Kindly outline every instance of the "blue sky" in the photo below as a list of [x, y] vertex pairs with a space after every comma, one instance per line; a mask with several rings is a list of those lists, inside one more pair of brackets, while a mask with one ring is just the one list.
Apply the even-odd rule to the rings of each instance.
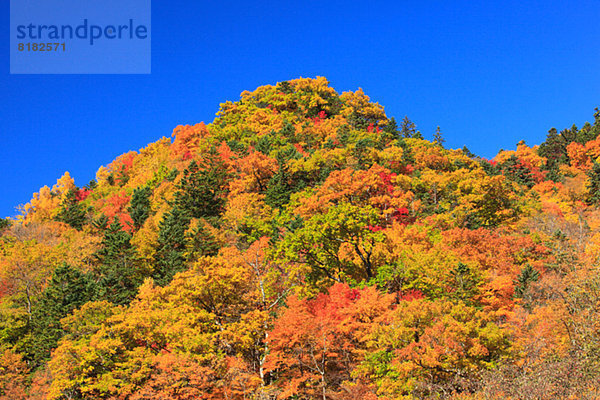
[[[339, 92], [362, 87], [371, 99], [385, 106], [387, 115], [400, 119], [407, 114], [428, 139], [439, 124], [450, 148], [468, 146], [474, 153], [491, 158], [501, 148], [513, 148], [521, 138], [529, 144], [541, 143], [550, 127], [561, 129], [593, 120], [594, 108], [600, 106], [600, 33], [597, 22], [600, 3], [593, 1], [498, 1], [282, 2], [218, 2], [170, 0], [152, 3], [152, 75], [9, 75], [8, 28], [0, 47], [5, 60], [0, 71], [0, 132], [3, 152], [0, 161], [0, 216], [16, 215], [15, 206], [26, 203], [41, 186], [52, 185], [67, 170], [81, 186], [93, 178], [99, 166], [130, 150], [136, 150], [163, 136], [169, 136], [176, 125], [212, 121], [221, 101], [237, 99], [241, 91], [292, 78], [325, 76]], [[9, 26], [9, 1], [1, 1], [0, 26]]]

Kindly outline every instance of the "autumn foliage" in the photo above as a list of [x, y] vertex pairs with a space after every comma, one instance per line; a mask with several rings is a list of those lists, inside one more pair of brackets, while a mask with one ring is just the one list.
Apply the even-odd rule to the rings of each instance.
[[324, 77], [295, 79], [242, 92], [240, 100], [222, 103], [213, 123], [176, 127], [173, 133], [140, 150], [127, 152], [97, 171], [96, 179], [79, 187], [67, 171], [52, 187], [42, 187], [22, 209], [21, 215], [0, 225], [0, 399], [117, 399], [121, 400], [272, 399], [372, 400], [379, 399], [511, 399], [600, 398], [600, 211], [600, 114], [596, 111], [594, 123], [550, 133], [543, 144], [531, 147], [522, 142], [489, 161], [464, 150], [445, 149], [439, 128], [433, 141], [427, 141], [406, 116], [399, 124], [361, 90], [338, 94]]

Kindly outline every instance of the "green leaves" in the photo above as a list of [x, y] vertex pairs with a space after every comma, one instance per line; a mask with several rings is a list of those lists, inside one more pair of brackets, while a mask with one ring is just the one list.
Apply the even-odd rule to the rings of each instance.
[[98, 288], [92, 276], [81, 272], [65, 263], [56, 269], [48, 286], [35, 306], [32, 316], [31, 347], [31, 356], [36, 366], [49, 358], [51, 350], [55, 348], [63, 334], [63, 330], [60, 323], [61, 318], [65, 317], [73, 310], [82, 306], [87, 302], [95, 300], [98, 294]]
[[134, 223], [134, 229], [137, 230], [141, 228], [141, 227], [149, 216], [151, 211], [150, 196], [152, 192], [151, 187], [145, 186], [140, 188], [136, 188], [132, 196], [130, 204], [127, 209]]
[[285, 256], [295, 261], [307, 263], [311, 268], [309, 278], [314, 283], [326, 281], [345, 282], [359, 282], [375, 277], [377, 267], [373, 253], [376, 245], [383, 240], [383, 235], [379, 231], [380, 218], [377, 211], [369, 206], [362, 207], [354, 206], [348, 203], [342, 203], [330, 208], [326, 214], [318, 214], [306, 221], [303, 227], [286, 237], [282, 246]]
[[532, 282], [538, 281], [540, 275], [530, 264], [526, 264], [517, 278], [515, 282], [515, 297], [519, 298], [523, 298]]
[[55, 220], [66, 223], [76, 229], [81, 230], [85, 222], [86, 216], [86, 211], [84, 207], [77, 198], [75, 189], [69, 190], [61, 205]]

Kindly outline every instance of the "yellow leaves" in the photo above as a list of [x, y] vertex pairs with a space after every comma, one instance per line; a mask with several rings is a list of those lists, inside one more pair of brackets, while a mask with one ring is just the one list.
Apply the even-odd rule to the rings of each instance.
[[45, 243], [39, 243], [35, 240], [22, 241], [13, 240], [0, 242], [0, 283], [6, 287], [11, 288], [12, 293], [22, 296], [23, 305], [30, 313], [31, 309], [31, 304], [34, 296], [41, 292], [47, 278], [58, 264], [65, 258], [65, 248], [62, 246], [56, 246]]
[[264, 337], [265, 326], [270, 324], [268, 310], [252, 310], [241, 315], [239, 319], [225, 326], [221, 334], [222, 340], [234, 348], [237, 353], [236, 355], [241, 357], [245, 354], [254, 350]]
[[136, 248], [136, 253], [146, 269], [151, 270], [154, 263], [154, 258], [158, 241], [158, 232], [159, 230], [157, 221], [160, 220], [155, 216], [151, 216], [145, 220], [143, 225], [138, 231], [134, 232], [133, 236], [129, 242]]
[[129, 172], [129, 180], [126, 186], [133, 188], [144, 186], [153, 180], [159, 170], [166, 167], [169, 163], [171, 151], [170, 147], [171, 142], [168, 138], [164, 137], [144, 148], [140, 149], [138, 156], [133, 159], [133, 163]]
[[38, 193], [34, 193], [32, 199], [22, 209], [24, 213], [23, 219], [24, 223], [39, 222], [52, 220], [58, 213], [61, 202], [69, 191], [75, 188], [74, 181], [67, 171], [63, 176], [57, 180], [57, 183], [53, 186], [52, 190], [47, 186], [42, 187]]
[[246, 120], [245, 127], [256, 134], [258, 137], [268, 134], [272, 131], [279, 131], [283, 126], [283, 120], [280, 115], [267, 108], [268, 109], [256, 109]]
[[362, 116], [369, 120], [375, 121], [379, 121], [379, 124], [383, 125], [387, 120], [384, 110], [384, 107], [376, 103], [371, 103], [369, 96], [368, 97], [360, 87], [358, 90], [354, 92], [350, 91], [342, 93], [340, 97], [345, 103], [345, 107], [342, 113], [345, 117], [349, 117], [352, 112], [358, 113]]
[[447, 170], [451, 164], [448, 155], [448, 151], [430, 142], [418, 139], [406, 139], [406, 141], [409, 145], [413, 153], [414, 161], [414, 165], [416, 169], [420, 170], [428, 168], [435, 170]]
[[225, 228], [231, 233], [242, 237], [248, 235], [255, 240], [259, 239], [262, 236], [269, 235], [273, 232], [270, 222], [274, 215], [273, 210], [264, 201], [265, 196], [257, 193], [243, 193], [234, 197], [230, 197], [223, 217]]
[[342, 115], [336, 115], [331, 118], [321, 119], [316, 119], [314, 123], [308, 124], [299, 124], [295, 127], [299, 137], [305, 139], [300, 142], [305, 145], [308, 142], [324, 143], [328, 139], [335, 140], [339, 128], [348, 122], [346, 120]]
[[[414, 388], [415, 380], [430, 380], [439, 384], [457, 374], [465, 375], [471, 373], [485, 364], [487, 358], [492, 352], [497, 355], [504, 351], [506, 345], [507, 333], [499, 330], [498, 326], [490, 322], [490, 317], [484, 313], [466, 305], [438, 299], [433, 301], [425, 300], [402, 301], [395, 310], [381, 318], [368, 338], [367, 344], [371, 352], [385, 351], [391, 354], [391, 359], [385, 367], [388, 373], [378, 377], [379, 394], [385, 398], [398, 398], [403, 395], [408, 395]], [[378, 360], [368, 358], [363, 367], [368, 376], [383, 367]]]
[[75, 188], [74, 179], [70, 176], [69, 172], [65, 172], [63, 176], [57, 180], [57, 183], [52, 187], [52, 192], [62, 198], [68, 191]]

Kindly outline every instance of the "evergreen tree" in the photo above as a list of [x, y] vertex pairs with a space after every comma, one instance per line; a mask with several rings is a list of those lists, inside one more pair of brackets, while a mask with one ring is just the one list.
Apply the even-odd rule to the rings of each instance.
[[103, 231], [108, 228], [108, 223], [109, 219], [108, 218], [105, 214], [101, 214], [97, 219], [92, 220], [92, 226], [96, 229], [100, 231]]
[[394, 117], [393, 116], [383, 128], [381, 132], [381, 142], [385, 143], [389, 140], [399, 139], [400, 135], [398, 131], [398, 126], [396, 121]]
[[463, 154], [470, 158], [476, 158], [477, 156], [469, 150], [467, 146], [465, 144], [462, 149]]
[[433, 137], [433, 142], [439, 146], [442, 147], [445, 142], [445, 139], [444, 139], [441, 131], [439, 126], [437, 126], [436, 130]]
[[186, 235], [185, 242], [186, 244], [185, 259], [190, 260], [195, 260], [205, 256], [213, 256], [217, 254], [220, 247], [218, 242], [203, 226], [199, 226]]
[[468, 265], [461, 262], [459, 262], [456, 268], [453, 270], [451, 272], [455, 280], [455, 291], [453, 294], [454, 297], [463, 301], [468, 304], [476, 293], [477, 291], [477, 281], [471, 269]]
[[522, 185], [524, 185], [530, 188], [534, 186], [535, 182], [532, 174], [530, 170], [522, 164], [520, 160], [515, 156], [513, 155], [503, 163], [500, 167], [504, 175]]
[[186, 170], [184, 170], [183, 176], [178, 186], [178, 191], [175, 197], [175, 205], [182, 210], [188, 212], [191, 218], [216, 217], [220, 215], [224, 207], [225, 202], [224, 195], [229, 174], [226, 166], [220, 159], [218, 154], [213, 147], [206, 155], [201, 165], [192, 161]]
[[145, 187], [135, 189], [131, 199], [130, 205], [129, 205], [127, 210], [132, 219], [134, 223], [134, 229], [139, 230], [149, 216], [150, 214], [150, 196], [152, 192], [149, 186], [143, 186]]
[[515, 282], [515, 290], [514, 288], [515, 297], [519, 298], [523, 298], [529, 287], [531, 283], [537, 281], [539, 278], [539, 272], [534, 269], [530, 264], [526, 264], [526, 265], [522, 270], [520, 274]]
[[58, 221], [66, 223], [77, 230], [81, 230], [85, 222], [86, 211], [77, 198], [75, 189], [69, 190], [61, 204], [60, 209], [55, 219]]
[[567, 162], [568, 158], [566, 148], [569, 143], [566, 141], [564, 136], [558, 134], [556, 128], [551, 128], [548, 132], [548, 134], [545, 142], [540, 145], [538, 152], [540, 155], [546, 158], [551, 162], [555, 162], [559, 164], [563, 164]]
[[186, 246], [186, 231], [189, 225], [190, 221], [189, 213], [183, 210], [176, 205], [172, 210], [165, 215], [159, 224], [158, 248], [155, 256], [156, 264], [152, 275], [154, 280], [160, 285], [164, 285], [168, 283], [176, 273], [184, 270]]
[[64, 264], [56, 268], [48, 285], [32, 312], [32, 323], [30, 349], [31, 356], [35, 365], [39, 365], [50, 357], [51, 350], [55, 348], [63, 334], [60, 320], [66, 316], [75, 309], [80, 307], [89, 301], [95, 300], [97, 295], [97, 287], [91, 275], [84, 273], [66, 264]]
[[594, 162], [593, 166], [587, 173], [589, 180], [587, 187], [588, 190], [587, 203], [591, 205], [596, 205], [600, 204], [600, 163]]
[[6, 229], [10, 228], [12, 225], [12, 220], [9, 218], [0, 218], [0, 232], [4, 231]]
[[[185, 235], [193, 218], [202, 218], [215, 225], [225, 205], [224, 195], [229, 175], [227, 168], [213, 147], [204, 157], [203, 161], [199, 164], [194, 161], [184, 171], [183, 176], [177, 187], [177, 190], [171, 211], [167, 213], [159, 224], [158, 248], [155, 256], [156, 264], [153, 277], [159, 285], [166, 285], [176, 273], [184, 270], [186, 261], [191, 260], [187, 257], [195, 256], [199, 252], [210, 250], [198, 248], [190, 252], [186, 250], [189, 246], [187, 242], [190, 237]], [[189, 245], [194, 248], [193, 244]]]
[[296, 134], [294, 125], [288, 121], [286, 120], [284, 123], [282, 129], [278, 133], [288, 141], [293, 142], [297, 142]]
[[[278, 164], [278, 171], [272, 176], [267, 185], [267, 189], [265, 193], [265, 203], [274, 208], [280, 208], [289, 202], [291, 194], [303, 188], [305, 183], [297, 179], [295, 180], [288, 168], [288, 161], [295, 158], [297, 154], [296, 150], [292, 147], [286, 147], [279, 150], [276, 156]], [[295, 185], [291, 185], [293, 181]]]
[[405, 116], [401, 123], [400, 128], [400, 132], [402, 137], [405, 138], [410, 138], [423, 139], [423, 137], [421, 133], [416, 129], [416, 125], [406, 116]]
[[137, 289], [145, 277], [145, 275], [138, 267], [136, 263], [136, 252], [130, 242], [131, 234], [123, 230], [119, 221], [115, 218], [114, 222], [106, 229], [102, 242], [102, 247], [96, 254], [99, 264], [97, 271], [100, 279], [100, 297], [116, 304], [127, 304], [134, 298], [137, 293]]

